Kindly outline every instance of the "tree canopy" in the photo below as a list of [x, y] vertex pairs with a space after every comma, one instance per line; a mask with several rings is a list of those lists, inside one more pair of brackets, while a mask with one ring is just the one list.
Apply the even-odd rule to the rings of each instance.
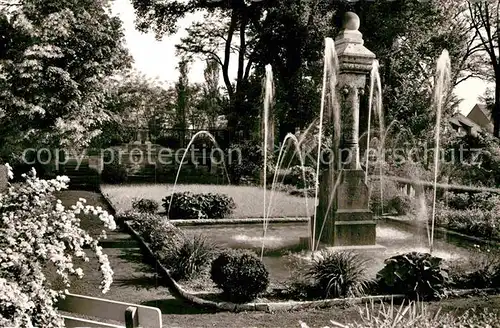
[[[123, 33], [120, 18], [111, 16], [109, 0], [77, 0], [21, 0], [0, 5], [0, 122], [2, 129], [0, 136], [3, 152], [16, 153], [15, 149], [29, 140], [30, 146], [42, 145], [77, 147], [86, 145], [99, 131], [97, 127], [99, 123], [110, 118], [105, 106], [106, 101], [105, 86], [107, 77], [130, 65], [131, 60], [123, 43]], [[11, 155], [4, 153], [3, 157]]]

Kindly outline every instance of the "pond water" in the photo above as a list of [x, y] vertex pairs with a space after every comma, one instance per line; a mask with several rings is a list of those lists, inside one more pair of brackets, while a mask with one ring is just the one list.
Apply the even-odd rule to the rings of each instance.
[[[383, 268], [385, 259], [396, 255], [414, 251], [419, 252], [429, 252], [427, 234], [426, 230], [392, 222], [379, 221], [376, 230], [378, 247], [371, 249], [361, 249], [353, 250], [368, 260], [367, 277], [374, 277], [379, 270]], [[269, 224], [265, 239], [265, 255], [263, 259], [270, 273], [271, 281], [277, 282], [285, 280], [290, 277], [290, 270], [287, 266], [288, 260], [285, 254], [301, 251], [300, 238], [307, 236], [308, 227], [307, 223]], [[182, 227], [183, 231], [189, 236], [202, 234], [212, 241], [221, 246], [236, 249], [248, 249], [253, 250], [260, 254], [263, 237], [262, 224], [242, 225], [226, 225]], [[476, 256], [473, 243], [456, 237], [437, 233], [435, 237], [433, 255], [450, 261], [461, 260], [466, 260], [472, 256]]]

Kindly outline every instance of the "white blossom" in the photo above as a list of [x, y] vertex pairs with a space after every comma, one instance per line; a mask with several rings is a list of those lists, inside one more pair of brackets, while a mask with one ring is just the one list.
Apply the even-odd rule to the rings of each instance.
[[[41, 180], [36, 177], [36, 171], [32, 170], [29, 174], [24, 175], [26, 181], [20, 185], [12, 186], [0, 196], [0, 207], [2, 227], [0, 233], [0, 310], [8, 307], [14, 311], [13, 315], [7, 319], [0, 316], [0, 327], [33, 327], [32, 319], [35, 315], [42, 327], [63, 327], [64, 323], [54, 306], [57, 299], [65, 293], [70, 286], [70, 274], [81, 278], [85, 274], [81, 268], [74, 268], [73, 257], [89, 261], [84, 249], [87, 245], [96, 254], [102, 276], [100, 287], [103, 293], [108, 292], [112, 282], [113, 273], [107, 256], [98, 244], [99, 239], [92, 238], [87, 232], [80, 228], [80, 220], [77, 215], [82, 211], [96, 214], [106, 228], [116, 229], [114, 218], [101, 208], [87, 205], [83, 198], [68, 209], [63, 206], [61, 201], [54, 199], [53, 192], [67, 188], [68, 177], [58, 177], [53, 180]], [[66, 290], [53, 290], [46, 280], [42, 269], [48, 265], [54, 265], [56, 272], [61, 278]], [[7, 164], [7, 168], [10, 173], [12, 169]]]

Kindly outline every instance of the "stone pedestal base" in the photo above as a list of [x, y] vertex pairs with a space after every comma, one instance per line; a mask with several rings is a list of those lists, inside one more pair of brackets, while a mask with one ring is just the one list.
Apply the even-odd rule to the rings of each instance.
[[[373, 219], [373, 215], [369, 209], [369, 193], [367, 185], [364, 182], [364, 171], [360, 170], [342, 170], [336, 174], [341, 174], [341, 181], [335, 193], [336, 196], [332, 208], [332, 213], [325, 216], [317, 218], [316, 225], [320, 227], [324, 225], [321, 241], [324, 245], [331, 246], [372, 246], [376, 245], [376, 223]], [[316, 228], [316, 240], [320, 237], [318, 233], [321, 229]], [[318, 212], [323, 214], [323, 211]]]
[[333, 251], [350, 251], [357, 252], [355, 251], [365, 252], [374, 251], [378, 252], [387, 250], [386, 249], [386, 247], [381, 245], [376, 244], [374, 245], [351, 246], [338, 246], [330, 247], [326, 246], [325, 248], [328, 250]]
[[342, 220], [335, 220], [334, 224], [333, 245], [336, 246], [348, 246], [371, 245], [376, 245], [376, 222], [370, 219], [366, 220], [362, 220], [369, 215], [371, 216], [370, 212], [359, 213], [359, 212], [348, 213], [351, 216], [359, 215], [360, 218], [346, 221]]

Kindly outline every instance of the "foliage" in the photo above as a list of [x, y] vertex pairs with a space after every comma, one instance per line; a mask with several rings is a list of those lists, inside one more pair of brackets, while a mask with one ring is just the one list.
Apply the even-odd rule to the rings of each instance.
[[[493, 311], [486, 309], [478, 310], [475, 308], [470, 309], [463, 314], [458, 316], [451, 313], [446, 314], [442, 314], [440, 310], [434, 313], [429, 312], [427, 304], [410, 302], [408, 305], [402, 304], [398, 306], [392, 302], [388, 306], [382, 302], [378, 305], [371, 301], [371, 305], [359, 309], [361, 321], [344, 325], [337, 322], [331, 321], [332, 327], [343, 328], [405, 328], [409, 327], [420, 328], [455, 327], [459, 328], [480, 327], [496, 327], [499, 317], [498, 311]], [[301, 321], [301, 328], [309, 328], [305, 323]]]
[[[285, 177], [283, 181], [284, 184], [292, 185], [300, 189], [305, 188], [314, 188], [315, 184], [315, 179], [316, 173], [314, 168], [308, 166], [304, 167], [304, 172], [301, 166], [297, 165], [290, 168], [289, 173]], [[305, 180], [303, 179], [305, 174]]]
[[319, 285], [315, 283], [315, 281], [308, 273], [311, 267], [311, 260], [303, 253], [293, 254], [289, 253], [284, 258], [286, 261], [286, 267], [290, 272], [290, 277], [285, 282], [285, 294], [289, 299], [298, 300], [311, 300], [324, 297], [324, 290], [317, 289]]
[[472, 58], [471, 69], [476, 75], [486, 80], [495, 82], [495, 90], [494, 103], [492, 107], [492, 117], [494, 125], [493, 134], [497, 139], [500, 135], [500, 59], [499, 49], [500, 45], [499, 39], [500, 33], [500, 21], [498, 17], [499, 6], [498, 2], [492, 1], [481, 2], [475, 1], [468, 1], [468, 12], [466, 16], [474, 30], [470, 34], [470, 46], [474, 45], [470, 50], [478, 54]]
[[204, 72], [205, 82], [202, 89], [203, 97], [199, 105], [202, 112], [206, 115], [208, 123], [208, 128], [216, 128], [217, 118], [221, 114], [221, 97], [219, 88], [220, 74], [220, 69], [219, 64], [215, 58], [209, 58], [206, 60], [206, 64]]
[[131, 221], [132, 227], [139, 233], [146, 243], [148, 243], [153, 252], [161, 251], [165, 247], [178, 247], [184, 242], [185, 237], [181, 230], [172, 225], [166, 217], [155, 214], [132, 212], [127, 212], [125, 218]]
[[142, 198], [140, 199], [134, 199], [132, 203], [132, 208], [137, 211], [141, 213], [150, 213], [152, 214], [157, 212], [159, 207], [159, 204], [155, 200]]
[[414, 209], [414, 205], [410, 197], [400, 190], [394, 181], [384, 179], [382, 183], [383, 191], [382, 196], [380, 190], [380, 180], [373, 180], [371, 184], [370, 197], [370, 209], [375, 213], [379, 214], [391, 213], [395, 212], [400, 215], [409, 213]]
[[500, 263], [498, 251], [492, 251], [489, 249], [481, 249], [480, 245], [475, 245], [475, 252], [465, 261], [457, 262], [450, 264], [450, 283], [452, 287], [463, 289], [492, 288], [496, 288], [500, 287]]
[[105, 164], [101, 173], [101, 178], [103, 182], [111, 184], [118, 184], [125, 183], [128, 179], [128, 174], [127, 170], [125, 166], [115, 162], [109, 164]]
[[[450, 164], [444, 163], [442, 170], [448, 174], [452, 183], [482, 187], [497, 187], [500, 183], [500, 140], [485, 132], [480, 132], [476, 135], [460, 135], [450, 132], [443, 141], [443, 147], [455, 153], [454, 160]], [[460, 154], [459, 159], [457, 155]]]
[[217, 251], [217, 246], [202, 235], [197, 235], [191, 238], [185, 237], [181, 244], [175, 245], [168, 244], [158, 251], [157, 255], [159, 259], [170, 271], [174, 279], [179, 280], [189, 280], [197, 277], [206, 269], [213, 259], [215, 254]]
[[411, 298], [428, 299], [433, 299], [443, 297], [448, 278], [448, 274], [442, 259], [426, 253], [411, 252], [406, 254], [398, 255], [385, 260], [385, 267], [376, 275], [381, 289], [385, 292], [393, 294], [404, 294]]
[[135, 140], [139, 128], [144, 129], [148, 128], [152, 139], [156, 139], [164, 127], [173, 125], [174, 107], [174, 91], [172, 88], [168, 89], [158, 81], [150, 79], [138, 72], [133, 70], [128, 70], [109, 82], [106, 87], [107, 94], [106, 103], [106, 107], [112, 116], [110, 121], [99, 123], [99, 128], [103, 133], [92, 140], [91, 146], [97, 148], [105, 148], [122, 144]]
[[223, 194], [203, 193], [205, 194], [194, 194], [190, 192], [183, 192], [181, 193], [175, 193], [171, 196], [168, 196], [163, 199], [163, 205], [170, 219], [174, 220], [181, 219], [220, 219], [226, 217], [231, 214], [235, 206], [233, 199]]
[[247, 302], [252, 300], [267, 289], [269, 282], [269, 274], [263, 262], [252, 253], [243, 251], [228, 250], [223, 252], [212, 262], [211, 269], [211, 278], [216, 285], [222, 289], [223, 293], [230, 301], [237, 302]]
[[412, 207], [412, 201], [411, 199], [408, 195], [401, 193], [400, 194], [393, 197], [388, 201], [388, 208], [393, 210], [399, 215], [404, 215], [408, 213]]
[[436, 213], [435, 221], [437, 225], [442, 226], [455, 231], [479, 237], [494, 238], [500, 238], [499, 219], [499, 213], [495, 210], [483, 210], [476, 208], [472, 208], [460, 210], [455, 210], [444, 207], [437, 210]]
[[92, 138], [100, 133], [96, 123], [109, 120], [110, 114], [106, 108], [106, 84], [108, 78], [131, 63], [124, 45], [123, 33], [120, 18], [111, 16], [110, 1], [72, 1], [64, 0], [44, 1], [24, 0], [12, 5], [0, 5], [0, 84], [2, 92], [0, 98], [2, 132], [0, 136], [4, 152], [17, 152], [27, 145], [80, 147], [88, 144]]
[[495, 193], [487, 192], [471, 193], [449, 192], [444, 195], [445, 202], [446, 200], [446, 205], [455, 210], [463, 210], [477, 208], [481, 210], [489, 211], [494, 209], [500, 202], [500, 197]]
[[258, 175], [263, 164], [263, 159], [262, 146], [251, 140], [238, 144], [232, 144], [229, 150], [231, 156], [228, 165], [228, 169], [230, 180], [232, 184], [239, 184], [245, 178], [254, 178]]
[[158, 259], [170, 272], [173, 278], [177, 280], [187, 280], [194, 279], [206, 269], [210, 263], [218, 249], [216, 245], [210, 242], [203, 235], [198, 235], [191, 238], [182, 233], [183, 232], [174, 226], [163, 216], [147, 213], [132, 212], [127, 214], [128, 219], [132, 220], [132, 226], [150, 247]]
[[362, 259], [358, 254], [350, 252], [333, 252], [323, 250], [314, 260], [312, 265], [308, 271], [308, 276], [314, 279], [319, 289], [323, 291], [323, 298], [349, 297], [363, 295], [367, 282], [365, 276], [366, 265], [367, 261]]
[[2, 218], [0, 225], [0, 265], [2, 269], [0, 275], [0, 288], [2, 292], [0, 299], [0, 327], [64, 327], [64, 322], [55, 307], [56, 300], [66, 292], [62, 290], [54, 290], [45, 275], [47, 269], [54, 268], [66, 287], [70, 288], [70, 276], [83, 277], [82, 268], [75, 268], [72, 258], [89, 259], [84, 249], [89, 248], [97, 257], [103, 277], [100, 287], [104, 294], [108, 291], [112, 282], [112, 271], [107, 257], [98, 244], [101, 237], [105, 236], [105, 232], [96, 240], [80, 227], [80, 213], [93, 214], [101, 220], [106, 228], [114, 230], [116, 226], [113, 217], [102, 209], [85, 204], [85, 200], [81, 199], [69, 209], [64, 207], [53, 193], [67, 188], [68, 177], [58, 177], [54, 180], [39, 180], [34, 169], [30, 174], [26, 175], [24, 183], [9, 186], [9, 190], [0, 195], [0, 211]]

